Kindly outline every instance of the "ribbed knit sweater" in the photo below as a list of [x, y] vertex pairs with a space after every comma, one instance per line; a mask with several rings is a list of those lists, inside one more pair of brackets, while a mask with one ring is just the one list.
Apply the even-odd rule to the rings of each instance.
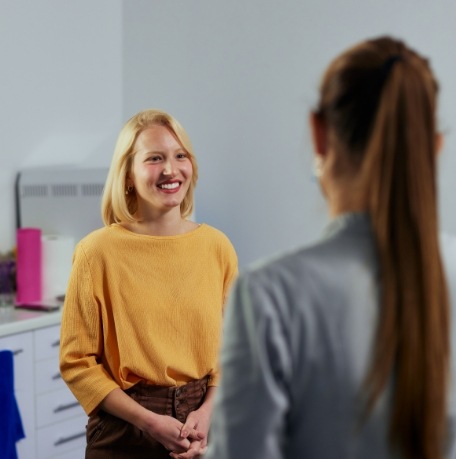
[[66, 294], [61, 329], [60, 366], [62, 376], [86, 412], [90, 415], [111, 391], [119, 387], [124, 390], [141, 381], [154, 385], [177, 386], [210, 375], [209, 385], [218, 385], [218, 361], [223, 307], [231, 284], [237, 273], [237, 258], [232, 244], [222, 232], [205, 224], [188, 233], [174, 236], [151, 236], [134, 233], [116, 224], [95, 231], [80, 241], [75, 250], [72, 270]]

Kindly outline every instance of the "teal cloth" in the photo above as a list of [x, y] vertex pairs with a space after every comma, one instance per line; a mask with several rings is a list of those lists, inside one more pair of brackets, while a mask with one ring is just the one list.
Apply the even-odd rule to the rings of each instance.
[[21, 418], [14, 391], [14, 357], [12, 352], [8, 350], [4, 350], [0, 352], [0, 446], [0, 458], [5, 459], [17, 459], [16, 442], [25, 437], [24, 431]]

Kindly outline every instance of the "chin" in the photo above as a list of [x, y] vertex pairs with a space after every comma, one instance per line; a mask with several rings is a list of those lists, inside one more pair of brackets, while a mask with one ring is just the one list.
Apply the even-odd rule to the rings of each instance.
[[177, 202], [179, 203], [168, 203], [164, 205], [164, 207], [170, 210], [171, 210], [177, 207], [180, 207], [181, 203], [182, 202]]

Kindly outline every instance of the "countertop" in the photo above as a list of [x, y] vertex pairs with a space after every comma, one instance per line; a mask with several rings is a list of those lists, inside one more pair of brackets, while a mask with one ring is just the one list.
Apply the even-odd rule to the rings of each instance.
[[55, 311], [50, 312], [36, 311], [16, 308], [11, 306], [0, 306], [0, 337], [23, 332], [29, 331], [54, 325], [61, 323], [62, 308]]

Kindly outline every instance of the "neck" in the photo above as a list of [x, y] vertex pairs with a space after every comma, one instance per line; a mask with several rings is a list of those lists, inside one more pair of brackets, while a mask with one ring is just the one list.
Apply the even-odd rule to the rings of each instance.
[[355, 213], [366, 212], [367, 210], [366, 206], [351, 205], [348, 203], [337, 202], [339, 203], [330, 204], [329, 207], [329, 212], [330, 216], [334, 218], [340, 215], [347, 213]]
[[184, 219], [179, 213], [173, 212], [169, 212], [157, 216], [144, 218], [133, 223], [129, 223], [124, 225], [127, 229], [136, 233], [155, 236], [172, 236], [186, 233], [196, 228], [198, 225], [191, 221]]
[[368, 210], [367, 200], [365, 194], [361, 191], [361, 187], [352, 181], [349, 183], [340, 183], [331, 187], [331, 189], [327, 191], [326, 195], [328, 204], [328, 210], [331, 217], [336, 217], [345, 213], [360, 212], [364, 212]]
[[368, 210], [367, 189], [360, 166], [355, 165], [347, 158], [347, 154], [342, 150], [337, 150], [333, 147], [329, 145], [324, 156], [323, 168], [320, 178], [320, 186], [328, 205], [328, 211], [331, 217], [336, 217], [342, 214], [352, 212], [364, 212]]

